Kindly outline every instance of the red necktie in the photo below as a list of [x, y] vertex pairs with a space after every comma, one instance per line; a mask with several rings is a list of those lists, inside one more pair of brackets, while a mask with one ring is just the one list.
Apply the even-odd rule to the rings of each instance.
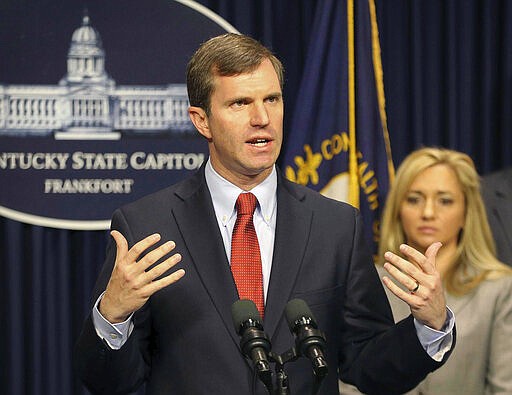
[[263, 320], [264, 310], [263, 281], [259, 244], [253, 222], [253, 216], [257, 203], [257, 198], [251, 193], [241, 193], [236, 201], [237, 217], [233, 230], [231, 248], [231, 269], [238, 291], [239, 299], [249, 299], [253, 301], [258, 309]]

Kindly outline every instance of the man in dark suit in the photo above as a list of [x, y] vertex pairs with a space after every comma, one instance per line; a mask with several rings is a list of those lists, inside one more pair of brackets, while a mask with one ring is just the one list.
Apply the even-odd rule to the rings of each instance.
[[[261, 255], [261, 284], [264, 294], [264, 328], [276, 353], [284, 353], [295, 342], [284, 316], [285, 305], [293, 298], [301, 298], [307, 302], [326, 337], [325, 357], [330, 369], [319, 391], [323, 394], [338, 394], [338, 378], [358, 386], [363, 392], [392, 394], [406, 391], [443, 363], [454, 345], [454, 318], [446, 306], [440, 277], [435, 268], [435, 259], [440, 243], [433, 243], [424, 256], [406, 245], [402, 250], [405, 259], [389, 253], [386, 257], [388, 271], [405, 289], [399, 288], [389, 279], [384, 280], [389, 289], [411, 306], [412, 315], [395, 326], [383, 288], [363, 240], [360, 215], [350, 206], [324, 197], [315, 192], [286, 180], [275, 165], [282, 144], [283, 98], [283, 69], [278, 59], [257, 41], [242, 35], [228, 34], [206, 41], [192, 57], [187, 70], [187, 84], [190, 103], [189, 114], [197, 130], [209, 142], [209, 160], [193, 177], [117, 210], [112, 218], [112, 237], [105, 263], [96, 285], [92, 313], [86, 320], [76, 347], [75, 362], [79, 375], [92, 392], [110, 394], [132, 392], [145, 382], [147, 394], [263, 394], [267, 391], [255, 374], [251, 361], [241, 353], [230, 310], [240, 293], [232, 273], [231, 241], [237, 215], [234, 204], [239, 195], [249, 191], [258, 199], [253, 218]], [[312, 365], [308, 359], [302, 358], [285, 365], [292, 394], [309, 394], [313, 387]]]
[[489, 222], [496, 244], [498, 258], [503, 262], [512, 265], [512, 168], [508, 168], [503, 170], [489, 174], [482, 178], [482, 193], [486, 207]]

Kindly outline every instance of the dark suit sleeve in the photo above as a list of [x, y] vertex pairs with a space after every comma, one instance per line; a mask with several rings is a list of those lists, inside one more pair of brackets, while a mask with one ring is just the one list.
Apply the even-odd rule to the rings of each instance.
[[[127, 342], [118, 350], [113, 350], [96, 334], [91, 315], [85, 320], [81, 333], [75, 346], [74, 355], [75, 370], [88, 389], [95, 394], [113, 394], [128, 393], [136, 390], [143, 382], [148, 375], [149, 369], [148, 361], [149, 357], [148, 347], [149, 315], [145, 306], [133, 315], [134, 328]], [[106, 288], [115, 261], [116, 249], [115, 242], [111, 239], [107, 250], [106, 259], [95, 286], [92, 301], [93, 305], [98, 297]], [[115, 211], [112, 221], [112, 229], [118, 230], [127, 238], [129, 245], [133, 245], [129, 228], [125, 221], [121, 211]]]
[[[340, 375], [342, 380], [356, 385], [363, 392], [369, 394], [400, 394], [412, 389], [430, 372], [441, 366], [444, 361], [439, 363], [432, 359], [425, 351], [418, 340], [412, 316], [394, 325], [391, 310], [381, 282], [362, 239], [361, 222], [358, 215], [349, 271], [347, 276], [347, 289], [344, 306], [344, 327], [342, 335], [343, 344], [340, 350]], [[448, 357], [448, 352], [444, 359]]]

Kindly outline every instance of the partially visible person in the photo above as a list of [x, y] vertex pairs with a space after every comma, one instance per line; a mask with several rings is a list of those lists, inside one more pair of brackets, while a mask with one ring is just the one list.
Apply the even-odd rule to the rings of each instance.
[[482, 179], [482, 194], [487, 211], [490, 226], [495, 240], [498, 258], [509, 265], [512, 265], [512, 167], [486, 175]]
[[[442, 277], [448, 305], [453, 311], [457, 320], [457, 345], [451, 357], [443, 367], [432, 373], [410, 393], [415, 394], [457, 395], [512, 394], [512, 269], [495, 258], [494, 244], [480, 192], [479, 176], [470, 157], [463, 153], [446, 149], [424, 148], [411, 153], [401, 164], [389, 193], [383, 215], [379, 248], [379, 257], [386, 251], [399, 252], [400, 245], [406, 243], [420, 251], [425, 251], [433, 242], [440, 241], [443, 245], [437, 256], [436, 266]], [[386, 290], [393, 312], [394, 318], [397, 322], [410, 314], [410, 307]], [[422, 283], [413, 293], [421, 298], [427, 292]], [[379, 269], [382, 276], [385, 272], [381, 265]]]

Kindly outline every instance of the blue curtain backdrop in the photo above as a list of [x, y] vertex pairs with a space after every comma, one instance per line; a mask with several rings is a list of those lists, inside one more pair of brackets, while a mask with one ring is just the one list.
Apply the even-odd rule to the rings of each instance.
[[[440, 145], [464, 151], [473, 157], [480, 172], [486, 173], [512, 164], [512, 23], [512, 3], [505, 0], [475, 0], [412, 2], [408, 0], [377, 0], [377, 14], [380, 31], [389, 133], [395, 166], [412, 150], [422, 145]], [[5, 394], [87, 394], [72, 372], [71, 361], [72, 347], [88, 309], [91, 290], [102, 261], [107, 238], [106, 231], [69, 231], [31, 226], [0, 217], [1, 308], [0, 343], [0, 387]], [[285, 129], [290, 127], [300, 83], [302, 79], [310, 43], [315, 41], [311, 29], [320, 0], [260, 0], [205, 0], [199, 2], [222, 16], [240, 31], [256, 38], [272, 48], [283, 61], [287, 71]], [[14, 15], [33, 12], [34, 5], [29, 2], [2, 2], [0, 9], [0, 24], [6, 27]], [[40, 6], [57, 5], [82, 7], [87, 1], [54, 1], [42, 1]]]

